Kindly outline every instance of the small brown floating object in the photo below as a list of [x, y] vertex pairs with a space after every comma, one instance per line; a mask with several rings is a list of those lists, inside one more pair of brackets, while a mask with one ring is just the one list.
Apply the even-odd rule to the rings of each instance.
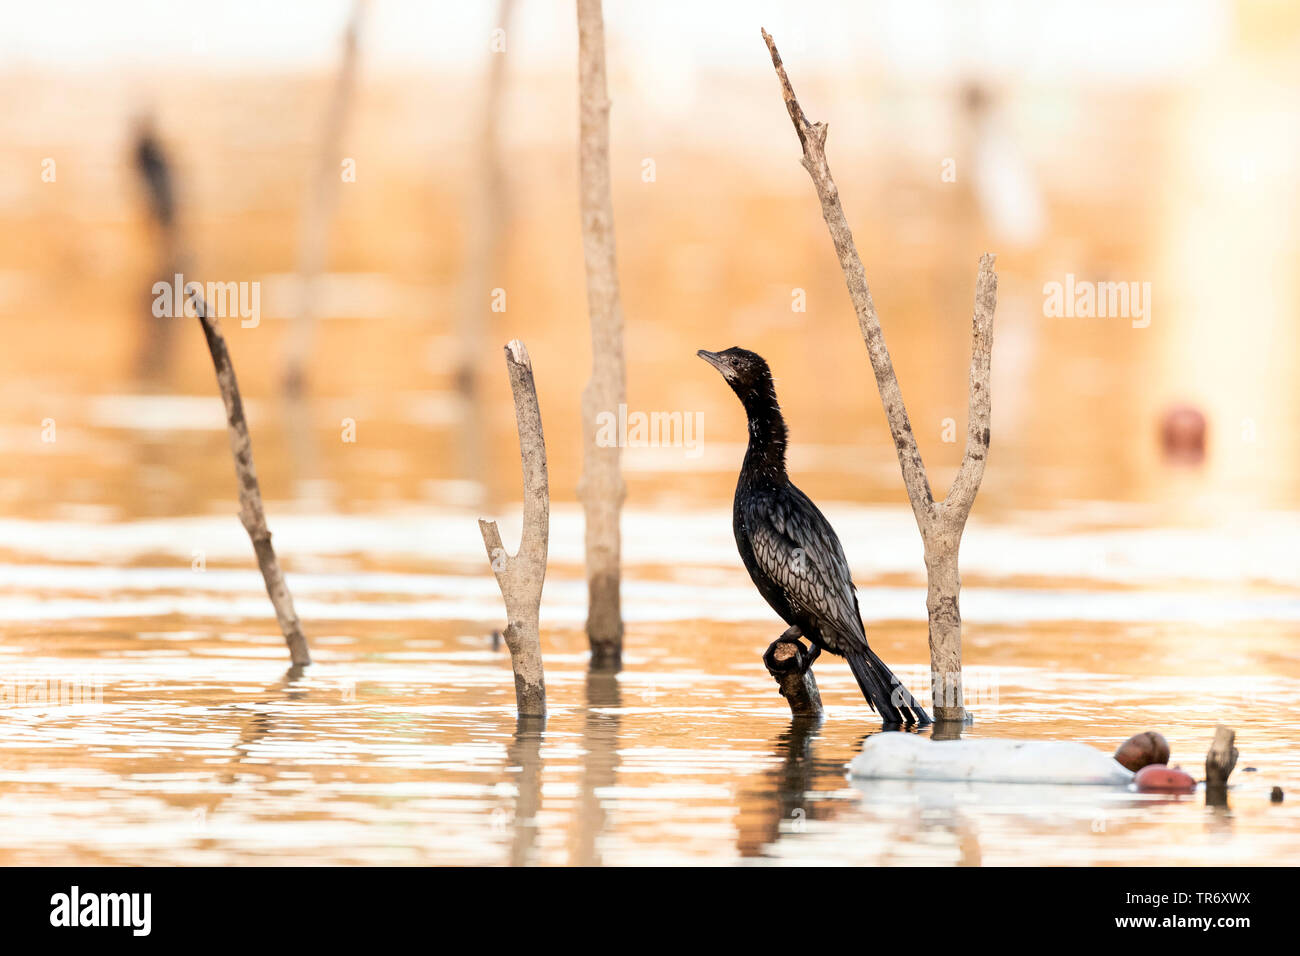
[[1182, 463], [1200, 463], [1205, 457], [1207, 424], [1205, 415], [1199, 408], [1181, 402], [1166, 409], [1161, 418], [1160, 431], [1161, 448], [1167, 459]]
[[1142, 792], [1191, 793], [1196, 790], [1196, 781], [1191, 775], [1177, 767], [1171, 768], [1163, 764], [1150, 764], [1138, 771], [1135, 780], [1138, 790]]
[[1166, 739], [1157, 732], [1147, 731], [1132, 736], [1119, 747], [1114, 756], [1115, 760], [1130, 771], [1136, 772], [1146, 766], [1153, 764], [1167, 764], [1170, 757], [1170, 748]]
[[1283, 789], [1279, 786], [1274, 786], [1271, 791], [1270, 800], [1273, 803], [1282, 803], [1284, 799], [1284, 794]]

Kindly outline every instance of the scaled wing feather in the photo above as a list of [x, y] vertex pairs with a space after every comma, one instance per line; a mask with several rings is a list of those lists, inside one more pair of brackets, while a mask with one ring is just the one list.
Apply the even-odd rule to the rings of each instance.
[[[838, 538], [824, 517], [804, 494], [791, 486], [788, 492], [764, 497], [753, 503], [754, 513], [747, 518], [754, 554], [762, 570], [781, 586], [796, 609], [817, 619], [828, 645], [839, 651], [864, 643], [856, 595], [848, 565]], [[841, 649], [833, 643], [837, 638], [845, 645]]]

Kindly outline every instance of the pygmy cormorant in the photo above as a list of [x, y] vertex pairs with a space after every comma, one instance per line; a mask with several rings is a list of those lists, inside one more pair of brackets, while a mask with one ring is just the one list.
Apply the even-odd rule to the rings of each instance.
[[867, 701], [887, 724], [930, 724], [930, 718], [893, 673], [868, 646], [852, 577], [839, 539], [822, 512], [788, 478], [785, 460], [787, 429], [778, 404], [770, 369], [761, 355], [734, 346], [718, 354], [700, 349], [696, 354], [715, 367], [739, 397], [748, 416], [749, 443], [734, 497], [733, 529], [741, 559], [762, 596], [789, 626], [786, 637], [806, 636], [814, 647], [809, 663], [823, 649], [846, 658]]

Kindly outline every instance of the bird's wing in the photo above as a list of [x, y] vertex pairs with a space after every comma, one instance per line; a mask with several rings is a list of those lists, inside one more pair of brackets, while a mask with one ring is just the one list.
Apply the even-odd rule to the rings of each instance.
[[[841, 544], [830, 524], [806, 495], [790, 485], [789, 490], [753, 501], [754, 512], [747, 521], [755, 557], [761, 569], [782, 587], [794, 608], [822, 622], [824, 631], [833, 632], [852, 644], [864, 641], [854, 584]], [[833, 634], [825, 633], [828, 642]]]

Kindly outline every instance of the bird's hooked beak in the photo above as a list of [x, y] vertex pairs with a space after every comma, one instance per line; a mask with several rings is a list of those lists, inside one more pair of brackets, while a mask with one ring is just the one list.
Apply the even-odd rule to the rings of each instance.
[[711, 352], [702, 349], [697, 351], [696, 355], [707, 362], [720, 372], [725, 378], [729, 377], [727, 368], [722, 361], [721, 356], [717, 353]]

